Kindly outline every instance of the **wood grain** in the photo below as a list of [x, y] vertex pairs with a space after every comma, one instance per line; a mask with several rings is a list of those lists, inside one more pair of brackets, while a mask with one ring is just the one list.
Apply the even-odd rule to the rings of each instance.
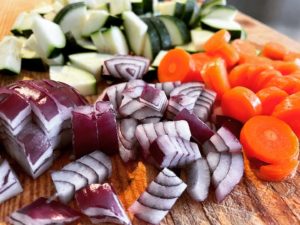
[[[208, 199], [202, 203], [193, 202], [186, 193], [181, 197], [172, 210], [163, 221], [161, 225], [183, 225], [218, 224], [234, 225], [251, 224], [255, 225], [262, 224], [300, 224], [300, 180], [299, 169], [294, 180], [278, 183], [270, 183], [258, 181], [250, 170], [246, 161], [246, 170], [244, 178], [229, 197], [225, 201], [220, 204], [215, 204], [213, 193], [211, 193]], [[113, 157], [113, 164], [114, 173], [110, 181], [114, 186], [125, 208], [128, 208], [131, 204], [145, 188], [148, 183], [154, 178], [158, 171], [149, 165], [146, 165], [141, 162], [129, 164], [124, 164], [119, 157]], [[12, 162], [24, 188], [24, 192], [20, 195], [0, 205], [0, 225], [6, 224], [6, 219], [9, 214], [15, 210], [29, 203], [40, 196], [51, 196], [54, 192], [53, 186], [50, 179], [49, 173], [46, 173], [38, 179], [34, 180], [23, 174], [19, 167]], [[275, 31], [253, 19], [240, 13], [237, 20], [246, 27], [250, 41], [260, 46], [267, 41], [272, 40], [278, 41], [295, 51], [300, 51], [300, 44]], [[4, 35], [9, 33], [11, 25], [20, 11], [32, 8], [40, 0], [1, 0], [0, 19], [0, 38]], [[22, 71], [21, 75], [17, 77], [12, 77], [2, 76], [0, 80], [1, 86], [12, 82], [17, 79], [22, 79], [26, 77], [37, 79], [49, 77], [47, 73], [39, 73], [27, 71]], [[70, 149], [64, 149], [65, 153], [56, 161], [50, 170], [56, 170], [60, 168], [69, 161]], [[136, 219], [132, 219], [135, 225], [141, 225], [146, 224]], [[98, 89], [99, 95], [103, 89], [103, 84], [99, 84]], [[77, 224], [90, 224], [85, 219]], [[89, 101], [93, 102], [97, 96], [89, 97]], [[75, 207], [74, 203], [70, 204]], [[0, 152], [3, 153], [3, 148]]]

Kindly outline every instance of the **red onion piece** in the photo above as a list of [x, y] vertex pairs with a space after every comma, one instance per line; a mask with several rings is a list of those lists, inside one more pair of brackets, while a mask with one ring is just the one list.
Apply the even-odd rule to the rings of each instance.
[[5, 201], [19, 194], [23, 191], [22, 187], [16, 175], [12, 169], [7, 161], [0, 158], [0, 204], [1, 204]]
[[208, 197], [210, 184], [211, 180], [210, 170], [207, 161], [202, 158], [195, 161], [188, 165], [186, 169], [187, 177], [187, 191], [190, 196], [196, 201], [202, 202], [203, 201]]
[[73, 149], [76, 156], [79, 157], [95, 150], [99, 148], [99, 143], [97, 131], [97, 125], [94, 113], [94, 107], [92, 106], [81, 106], [72, 111], [72, 120], [73, 142]]
[[122, 94], [125, 88], [127, 83], [122, 83], [114, 85], [113, 85], [107, 88], [106, 91], [106, 98], [105, 96], [103, 100], [108, 100], [112, 104], [115, 111], [118, 112], [122, 101], [123, 95], [124, 94]]
[[99, 151], [95, 151], [88, 155], [86, 155], [79, 159], [66, 165], [59, 171], [52, 172], [51, 176], [53, 181], [59, 198], [61, 202], [66, 203], [70, 201], [73, 197], [76, 191], [90, 184], [101, 182], [105, 181], [111, 174], [112, 170], [112, 166], [110, 158], [103, 153]]
[[173, 82], [167, 82], [159, 83], [155, 83], [155, 88], [159, 89], [165, 92], [166, 96], [169, 97], [171, 92], [177, 87], [181, 85], [181, 82], [180, 81], [177, 81]]
[[186, 140], [190, 140], [191, 134], [188, 124], [186, 121], [168, 121], [166, 122], [162, 122], [154, 124], [153, 123], [138, 125], [136, 129], [135, 135], [142, 148], [142, 152], [144, 159], [148, 159], [149, 155], [150, 155], [149, 148], [151, 143], [159, 136], [163, 135], [178, 136]]
[[241, 153], [236, 153], [238, 154], [231, 154], [231, 162], [229, 170], [225, 178], [220, 182], [216, 188], [215, 193], [217, 201], [218, 202], [219, 202], [223, 201], [228, 194], [233, 190], [235, 186], [239, 183], [243, 176], [244, 170], [244, 164], [243, 157]]
[[186, 83], [183, 83], [175, 88], [175, 90], [174, 88], [170, 94], [171, 98], [173, 96], [182, 95], [186, 95], [186, 96], [198, 98], [202, 91], [204, 87], [204, 84], [199, 82], [190, 82]]
[[217, 166], [212, 175], [212, 181], [214, 186], [217, 187], [220, 182], [224, 179], [229, 171], [230, 166], [231, 162], [231, 154], [225, 153], [219, 153], [221, 154], [220, 157], [219, 162]]
[[129, 211], [131, 212], [138, 218], [152, 224], [159, 224], [173, 206], [178, 198], [179, 198], [186, 188], [186, 184], [171, 171], [165, 167], [159, 174], [155, 179], [155, 180], [150, 183], [145, 192], [141, 194], [137, 201], [130, 206]]
[[105, 183], [103, 184], [92, 184], [89, 186], [76, 192], [75, 198], [80, 209], [86, 216], [90, 217], [91, 222], [95, 224], [106, 222], [111, 222], [126, 225], [130, 225], [131, 223], [121, 203], [110, 184]]
[[53, 149], [48, 139], [42, 131], [36, 125], [29, 123], [22, 130], [16, 137], [11, 137], [10, 135], [6, 135], [6, 139], [4, 140], [4, 144], [9, 155], [16, 160], [19, 164], [28, 174], [34, 178], [36, 178], [52, 165], [53, 157]]
[[168, 103], [167, 112], [167, 117], [170, 119], [174, 118], [178, 113], [184, 109], [186, 109], [190, 112], [192, 112], [194, 108], [197, 98], [198, 97], [191, 97], [187, 95], [183, 95], [181, 94], [182, 95], [171, 96]]
[[150, 63], [150, 60], [146, 58], [138, 56], [132, 56], [126, 55], [128, 56], [115, 56], [114, 58], [104, 61], [104, 73], [112, 76], [119, 79], [128, 80], [141, 79], [148, 71]]
[[132, 99], [139, 98], [142, 93], [144, 88], [147, 84], [145, 81], [141, 80], [132, 80], [127, 82], [126, 87], [123, 92], [122, 94], [125, 96], [132, 98]]
[[69, 223], [73, 222], [77, 220], [81, 217], [80, 213], [63, 204], [56, 201], [50, 201], [43, 197], [36, 200], [32, 203], [16, 211], [11, 214], [9, 219], [12, 224], [16, 225], [25, 224], [39, 225], [62, 224]]
[[122, 119], [118, 124], [118, 128], [119, 146], [119, 150], [120, 156], [124, 162], [129, 162], [127, 161], [135, 160], [137, 157], [137, 150], [138, 144], [137, 140], [135, 136], [135, 131], [138, 124], [137, 120], [130, 118], [126, 119]]
[[200, 144], [204, 143], [206, 141], [212, 136], [214, 135], [214, 132], [201, 120], [194, 114], [189, 112], [187, 109], [183, 109], [183, 110], [179, 112], [176, 116], [174, 120], [186, 120], [191, 130], [192, 135], [195, 141], [196, 141]]
[[215, 92], [204, 88], [198, 98], [196, 102], [195, 106], [193, 110], [194, 114], [199, 118], [204, 121], [207, 121], [211, 113], [214, 102], [215, 104], [217, 94]]
[[157, 164], [160, 168], [171, 167], [181, 167], [185, 166], [194, 161], [202, 157], [197, 144], [188, 141], [179, 137], [166, 135], [158, 136], [155, 140], [150, 146], [150, 151], [151, 155]]
[[216, 123], [217, 127], [225, 127], [227, 129], [238, 138], [240, 137], [240, 132], [243, 126], [244, 125], [240, 122], [230, 117], [218, 115], [217, 117], [216, 115]]
[[99, 142], [99, 147], [98, 149], [109, 155], [112, 155], [117, 153], [119, 148], [118, 142], [117, 129], [116, 114], [114, 110], [113, 111], [113, 107], [109, 102], [99, 101], [95, 103], [95, 112], [97, 127], [97, 131]]
[[219, 163], [221, 154], [216, 152], [210, 152], [207, 154], [207, 158], [206, 159], [208, 163], [211, 173], [213, 173], [217, 167]]
[[158, 89], [150, 86], [149, 85], [145, 85], [142, 93], [139, 99], [140, 101], [141, 102], [145, 104], [149, 107], [159, 112], [164, 113], [165, 110], [167, 106], [168, 100], [166, 95], [164, 92], [164, 91]]
[[[203, 150], [206, 152], [216, 151], [217, 152], [230, 152], [234, 153], [241, 152], [242, 147], [238, 139], [230, 130], [225, 127], [221, 127], [213, 136], [203, 144]], [[208, 142], [210, 143], [206, 143], [206, 142]]]

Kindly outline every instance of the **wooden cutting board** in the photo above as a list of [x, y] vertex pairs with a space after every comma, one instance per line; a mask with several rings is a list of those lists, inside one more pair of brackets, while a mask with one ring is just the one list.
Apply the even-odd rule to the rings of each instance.
[[[162, 222], [161, 225], [173, 225], [230, 224], [236, 225], [251, 224], [255, 225], [262, 224], [278, 224], [289, 225], [300, 224], [300, 179], [299, 168], [294, 179], [279, 183], [260, 182], [249, 169], [246, 161], [246, 171], [243, 179], [230, 196], [220, 204], [216, 204], [214, 200], [213, 191], [205, 202], [199, 203], [192, 201], [186, 193], [179, 199], [174, 207]], [[126, 165], [121, 161], [119, 157], [113, 157], [113, 175], [111, 181], [117, 192], [125, 208], [129, 207], [145, 188], [147, 184], [154, 178], [158, 171], [151, 167], [140, 162]], [[49, 176], [49, 172], [34, 180], [22, 173], [18, 166], [12, 163], [24, 188], [24, 192], [18, 196], [0, 205], [0, 225], [6, 224], [6, 219], [9, 214], [15, 210], [31, 202], [35, 199], [42, 196], [51, 196], [54, 192], [53, 186]], [[238, 20], [247, 30], [249, 40], [259, 46], [266, 42], [271, 40], [280, 42], [295, 51], [300, 51], [300, 44], [277, 32], [247, 16], [239, 13]], [[15, 18], [20, 11], [31, 9], [40, 0], [1, 0], [0, 15], [0, 39], [4, 35], [8, 33]], [[27, 71], [22, 71], [22, 74], [16, 77], [0, 76], [0, 82], [1, 86], [19, 79], [23, 79], [27, 77], [35, 79], [45, 78], [49, 77], [47, 73], [39, 73]], [[52, 167], [51, 170], [56, 170], [60, 168], [69, 161], [69, 151], [59, 158]], [[133, 218], [134, 225], [141, 225], [146, 224]], [[84, 220], [79, 223], [74, 224], [89, 224], [87, 220]], [[95, 100], [97, 96], [89, 97], [91, 103]], [[103, 85], [99, 84], [99, 94], [101, 93]], [[0, 149], [1, 154], [5, 149]], [[72, 206], [76, 207], [73, 202]], [[64, 149], [67, 151], [71, 149]]]

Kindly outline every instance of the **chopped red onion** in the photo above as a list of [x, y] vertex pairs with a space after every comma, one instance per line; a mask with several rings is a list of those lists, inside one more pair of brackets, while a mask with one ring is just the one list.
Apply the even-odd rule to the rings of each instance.
[[186, 184], [171, 171], [165, 167], [158, 175], [155, 180], [150, 183], [145, 192], [143, 192], [139, 198], [130, 206], [129, 211], [133, 213], [136, 217], [146, 222], [153, 224], [159, 224], [173, 206], [177, 200], [182, 194], [186, 188]]
[[216, 152], [209, 152], [206, 157], [206, 159], [208, 163], [211, 173], [213, 173], [217, 167], [219, 163], [221, 154]]
[[208, 164], [206, 160], [202, 158], [201, 158], [196, 161], [195, 161], [188, 165], [186, 169], [187, 177], [187, 191], [190, 196], [196, 201], [202, 202], [203, 201], [208, 197], [210, 184], [211, 180], [210, 170]]
[[145, 85], [142, 93], [139, 99], [140, 101], [141, 102], [145, 104], [149, 107], [159, 112], [164, 113], [168, 103], [168, 100], [166, 95], [164, 92], [164, 91], [158, 89], [150, 86], [149, 85]]
[[214, 104], [216, 100], [217, 95], [215, 92], [204, 88], [199, 96], [196, 101], [195, 106], [193, 110], [194, 114], [203, 121], [207, 121], [210, 115]]
[[146, 58], [138, 56], [132, 56], [128, 55], [126, 56], [115, 56], [114, 58], [104, 61], [104, 70], [105, 75], [110, 75], [116, 78], [126, 80], [130, 80], [141, 79], [148, 71], [150, 63], [150, 60]]
[[171, 96], [168, 103], [167, 112], [167, 117], [170, 119], [174, 118], [178, 113], [184, 109], [186, 109], [190, 112], [192, 112], [194, 108], [197, 98], [198, 97], [191, 97], [187, 95], [184, 95], [180, 94], [182, 95]]
[[198, 98], [202, 91], [204, 87], [204, 84], [199, 82], [189, 82], [187, 83], [183, 83], [175, 88], [174, 88], [170, 94], [171, 98], [173, 96], [182, 95], [186, 95], [186, 96]]
[[112, 167], [110, 158], [103, 153], [99, 151], [94, 152], [66, 165], [59, 171], [52, 172], [51, 176], [55, 186], [57, 194], [61, 202], [66, 203], [70, 201], [73, 197], [76, 191], [90, 184], [101, 182], [105, 181], [111, 174]]
[[212, 175], [212, 181], [214, 186], [217, 187], [220, 182], [224, 179], [229, 171], [230, 166], [231, 162], [231, 154], [225, 153], [219, 153], [221, 154], [220, 157], [219, 162], [217, 166]]
[[63, 224], [73, 222], [77, 220], [81, 217], [80, 213], [63, 204], [56, 201], [50, 201], [44, 197], [38, 199], [32, 203], [12, 213], [9, 218], [10, 222], [15, 225], [25, 224], [38, 225]]
[[137, 120], [130, 118], [126, 119], [122, 119], [118, 124], [118, 128], [119, 146], [119, 150], [120, 156], [124, 162], [129, 162], [127, 161], [135, 160], [137, 157], [137, 150], [138, 144], [137, 140], [135, 136], [135, 131], [138, 124]]
[[244, 166], [243, 155], [240, 153], [233, 154], [235, 153], [231, 154], [231, 162], [229, 170], [225, 178], [220, 182], [216, 188], [215, 193], [217, 201], [218, 202], [219, 202], [223, 201], [228, 194], [233, 190], [235, 186], [239, 183], [243, 176], [244, 170]]
[[181, 82], [180, 81], [177, 81], [173, 82], [167, 82], [159, 83], [155, 83], [155, 88], [159, 89], [165, 92], [166, 96], [169, 97], [171, 92], [177, 87], [181, 85]]
[[150, 146], [150, 153], [159, 168], [171, 167], [183, 167], [196, 160], [202, 157], [199, 150], [198, 145], [192, 142], [186, 140], [180, 137], [176, 136], [162, 135], [164, 136], [158, 136], [155, 140]]
[[186, 121], [165, 121], [167, 122], [162, 122], [154, 124], [153, 123], [138, 125], [135, 133], [136, 137], [140, 144], [142, 148], [142, 154], [144, 158], [144, 159], [148, 159], [149, 155], [150, 155], [149, 150], [150, 144], [159, 136], [163, 135], [178, 136], [186, 140], [190, 140], [191, 134], [188, 124]]
[[194, 140], [201, 144], [208, 140], [210, 137], [214, 135], [214, 132], [201, 120], [194, 114], [189, 112], [187, 109], [183, 109], [183, 110], [179, 112], [176, 116], [174, 120], [186, 120], [189, 126]]
[[106, 222], [110, 222], [125, 225], [130, 225], [131, 223], [121, 203], [113, 189], [107, 182], [103, 184], [92, 184], [89, 186], [76, 192], [75, 198], [80, 209], [82, 213], [89, 217], [93, 224], [97, 224]]
[[218, 115], [217, 117], [216, 115], [216, 123], [217, 127], [224, 127], [228, 130], [238, 138], [240, 137], [240, 132], [243, 126], [244, 125], [240, 122], [230, 117]]
[[119, 84], [113, 85], [107, 88], [106, 91], [106, 97], [102, 100], [106, 100], [107, 97], [107, 100], [112, 104], [115, 111], [118, 112], [119, 112], [119, 108], [121, 104], [123, 96], [123, 94], [122, 94], [127, 84], [128, 83], [121, 83]]
[[7, 161], [8, 160], [2, 160], [0, 157], [0, 204], [1, 204], [5, 201], [19, 194], [23, 191], [22, 187], [16, 175], [12, 169]]

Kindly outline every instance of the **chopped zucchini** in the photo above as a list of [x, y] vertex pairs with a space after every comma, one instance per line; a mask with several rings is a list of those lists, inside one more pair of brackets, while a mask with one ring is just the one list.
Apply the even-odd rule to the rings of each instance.
[[69, 59], [72, 64], [73, 65], [81, 69], [85, 70], [90, 73], [94, 75], [97, 81], [100, 80], [100, 72], [105, 60], [111, 59], [113, 56], [113, 55], [94, 53], [78, 53], [76, 54], [69, 55]]
[[134, 13], [130, 11], [126, 11], [128, 12], [123, 12], [122, 17], [124, 21], [124, 25], [125, 31], [129, 44], [131, 50], [137, 55], [141, 55], [142, 53], [145, 41], [147, 29], [147, 25]]
[[20, 55], [22, 46], [22, 42], [15, 37], [11, 36], [7, 36], [3, 38], [3, 39], [0, 43], [0, 71], [1, 73], [10, 74], [19, 74], [21, 70], [21, 59]]
[[93, 33], [97, 31], [99, 31], [100, 28], [104, 26], [107, 21], [109, 14], [107, 11], [103, 10], [88, 10], [87, 13], [85, 21], [83, 24], [82, 31], [82, 36], [84, 37], [88, 37]]
[[32, 27], [35, 38], [38, 40], [37, 44], [39, 47], [41, 51], [41, 57], [49, 58], [53, 58], [60, 54], [61, 50], [65, 47], [66, 43], [66, 39], [61, 29], [58, 25], [39, 16], [35, 16]]
[[103, 53], [112, 54], [116, 54], [127, 55], [129, 51], [127, 43], [124, 35], [120, 29], [120, 28], [116, 27], [112, 27], [104, 30], [101, 30], [91, 35], [92, 40], [99, 52]]
[[25, 12], [23, 12], [19, 14], [19, 15], [16, 19], [12, 27], [11, 31], [14, 35], [19, 36], [29, 37], [32, 33], [32, 29], [33, 17], [37, 14]]
[[191, 36], [192, 42], [194, 45], [196, 50], [201, 51], [203, 50], [203, 46], [207, 41], [207, 40], [215, 33], [207, 30], [203, 30], [199, 28], [197, 28], [192, 30], [191, 31]]
[[176, 17], [181, 18], [184, 12], [184, 7], [186, 6], [182, 3], [177, 1], [167, 1], [165, 2], [158, 2], [156, 6], [156, 11], [161, 15], [175, 16]]
[[182, 17], [181, 18], [186, 24], [190, 24], [189, 23], [193, 15], [194, 9], [196, 4], [196, 0], [187, 0], [185, 3], [185, 5]]
[[69, 4], [67, 5], [58, 12], [55, 17], [53, 21], [58, 24], [59, 24], [64, 33], [71, 32], [72, 32], [75, 38], [79, 38], [81, 36], [81, 32], [83, 24], [85, 20], [87, 12], [87, 8], [84, 2], [75, 2], [77, 3]]
[[110, 14], [114, 16], [117, 15], [119, 15], [126, 11], [131, 11], [131, 4], [130, 0], [110, 0], [109, 2]]
[[227, 1], [225, 0], [207, 0], [209, 1], [205, 1], [202, 6], [201, 11], [201, 17], [205, 17], [212, 9], [215, 6], [221, 5], [225, 6], [227, 3]]
[[158, 34], [160, 39], [160, 43], [161, 49], [166, 50], [170, 49], [172, 46], [171, 36], [170, 35], [166, 27], [162, 21], [157, 17], [151, 17], [150, 20], [156, 30]]
[[161, 50], [157, 55], [151, 65], [152, 67], [157, 68], [164, 57], [168, 52], [169, 51]]
[[50, 79], [52, 80], [66, 83], [78, 90], [80, 94], [87, 96], [88, 95], [92, 95], [96, 94], [97, 90], [96, 80], [94, 76], [91, 74], [85, 71], [72, 66], [66, 65], [68, 66], [51, 66], [49, 72]]
[[231, 35], [231, 39], [237, 39], [242, 37], [243, 35], [243, 30], [242, 26], [238, 23], [234, 21], [229, 21], [218, 19], [212, 19], [206, 18], [208, 19], [203, 19], [201, 20], [202, 26], [203, 29], [208, 30], [215, 32], [221, 29], [224, 29], [229, 31]]
[[236, 16], [238, 11], [235, 7], [231, 6], [228, 6], [219, 5], [212, 7], [210, 12], [205, 16], [205, 19], [213, 19], [228, 20], [232, 21], [234, 20]]
[[171, 38], [172, 44], [174, 46], [182, 45], [190, 42], [190, 33], [185, 23], [181, 20], [175, 17], [171, 16], [159, 16], [159, 19], [163, 22], [167, 29], [169, 33]]

